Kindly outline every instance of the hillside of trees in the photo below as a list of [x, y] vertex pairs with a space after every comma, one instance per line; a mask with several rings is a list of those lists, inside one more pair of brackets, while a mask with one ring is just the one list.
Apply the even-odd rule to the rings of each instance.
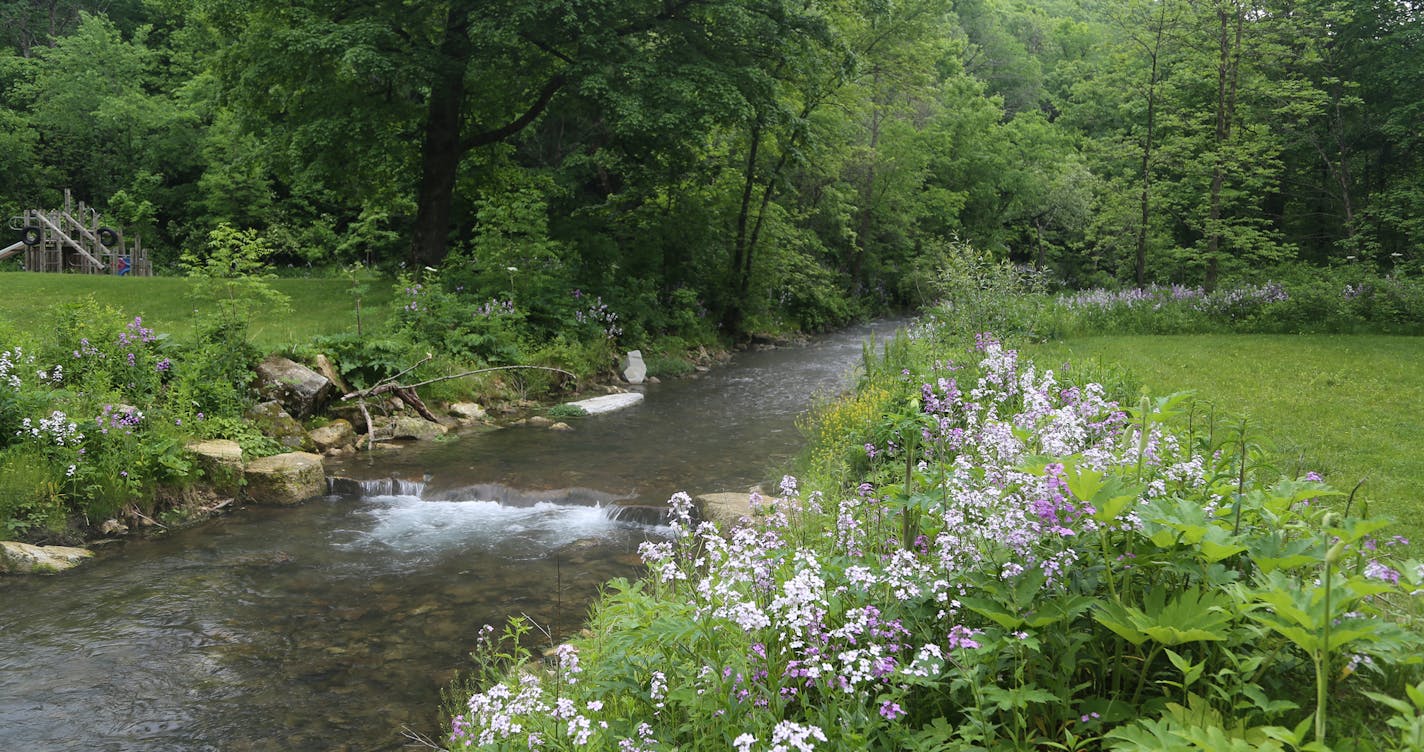
[[443, 281], [482, 299], [518, 297], [535, 317], [573, 295], [597, 295], [650, 334], [711, 322], [732, 334], [769, 320], [803, 328], [824, 328], [873, 309], [921, 303], [943, 259], [968, 247], [1037, 268], [1061, 285], [1217, 284], [1270, 269], [1366, 264], [1386, 273], [1419, 271], [1424, 247], [1424, 4], [1412, 0], [484, 0], [474, 3], [399, 0], [17, 0], [0, 9], [0, 213], [58, 205], [66, 187], [151, 248], [158, 269], [170, 268], [223, 224], [260, 234], [282, 266], [441, 269]]

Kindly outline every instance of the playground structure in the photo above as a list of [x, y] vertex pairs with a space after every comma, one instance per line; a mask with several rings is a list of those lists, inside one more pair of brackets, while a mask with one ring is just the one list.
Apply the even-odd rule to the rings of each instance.
[[54, 210], [27, 210], [20, 216], [10, 218], [10, 228], [20, 232], [20, 240], [0, 249], [0, 261], [24, 252], [24, 270], [38, 272], [152, 276], [152, 266], [139, 238], [135, 236], [130, 243], [118, 230], [102, 225], [97, 211], [81, 202], [75, 203], [67, 189], [63, 208]]

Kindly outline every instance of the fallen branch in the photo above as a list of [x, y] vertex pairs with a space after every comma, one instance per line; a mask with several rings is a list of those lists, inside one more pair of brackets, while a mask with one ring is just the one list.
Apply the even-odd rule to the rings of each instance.
[[411, 384], [398, 383], [399, 378], [432, 359], [432, 355], [427, 353], [425, 357], [413, 365], [367, 389], [356, 390], [342, 395], [341, 401], [356, 399], [366, 422], [367, 451], [371, 450], [375, 442], [373, 422], [364, 399], [390, 393], [394, 393], [411, 406], [425, 419], [432, 422], [438, 421], [415, 392], [416, 388], [439, 382], [485, 373], [508, 370], [540, 370], [553, 372], [577, 379], [574, 374], [562, 369], [551, 367], [527, 365], [517, 365], [480, 368], [433, 378]]

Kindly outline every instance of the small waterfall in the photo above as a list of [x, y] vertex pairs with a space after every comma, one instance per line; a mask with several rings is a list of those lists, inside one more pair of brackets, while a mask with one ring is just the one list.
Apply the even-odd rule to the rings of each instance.
[[669, 525], [671, 509], [666, 506], [658, 506], [616, 503], [603, 507], [605, 516], [613, 521], [637, 524], [652, 527], [665, 527]]
[[414, 481], [393, 477], [377, 479], [356, 479], [332, 476], [327, 476], [327, 494], [355, 498], [378, 496], [408, 496], [420, 498], [424, 495], [426, 484], [422, 481]]

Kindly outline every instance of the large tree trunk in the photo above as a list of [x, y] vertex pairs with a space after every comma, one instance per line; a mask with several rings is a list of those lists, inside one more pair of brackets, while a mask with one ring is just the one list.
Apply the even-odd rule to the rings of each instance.
[[[1209, 200], [1207, 262], [1204, 284], [1207, 290], [1214, 290], [1218, 281], [1221, 240], [1222, 196], [1226, 173], [1225, 149], [1231, 135], [1237, 97], [1237, 76], [1244, 21], [1242, 8], [1235, 8], [1235, 14], [1228, 13], [1227, 5], [1218, 5], [1217, 13], [1220, 25], [1218, 81], [1215, 142], [1216, 150]], [[1235, 22], [1234, 41], [1230, 30], [1233, 16]]]
[[724, 308], [722, 322], [724, 329], [734, 334], [740, 333], [745, 307], [742, 291], [747, 286], [744, 269], [748, 264], [746, 260], [750, 253], [749, 224], [753, 194], [756, 186], [756, 164], [762, 137], [761, 122], [759, 118], [751, 125], [743, 187], [737, 219], [727, 288], [731, 295]]
[[872, 73], [873, 96], [871, 102], [868, 151], [865, 177], [860, 190], [860, 203], [856, 242], [849, 248], [850, 262], [847, 266], [853, 284], [858, 286], [862, 282], [864, 261], [871, 252], [871, 237], [873, 232], [875, 193], [877, 174], [878, 150], [882, 121], [885, 117], [882, 111], [881, 73], [878, 67]]
[[1159, 9], [1159, 16], [1153, 44], [1149, 52], [1150, 68], [1147, 96], [1146, 127], [1141, 163], [1140, 220], [1135, 243], [1135, 281], [1138, 289], [1146, 286], [1146, 244], [1150, 218], [1152, 156], [1155, 138], [1155, 119], [1156, 101], [1160, 72], [1160, 58], [1167, 26], [1167, 10], [1164, 2]]
[[447, 15], [437, 70], [432, 79], [421, 158], [422, 165], [417, 197], [417, 212], [410, 250], [412, 265], [437, 267], [447, 254], [454, 189], [459, 165], [465, 150], [460, 142], [465, 90], [465, 73], [472, 51], [468, 30], [468, 15], [452, 6]]

